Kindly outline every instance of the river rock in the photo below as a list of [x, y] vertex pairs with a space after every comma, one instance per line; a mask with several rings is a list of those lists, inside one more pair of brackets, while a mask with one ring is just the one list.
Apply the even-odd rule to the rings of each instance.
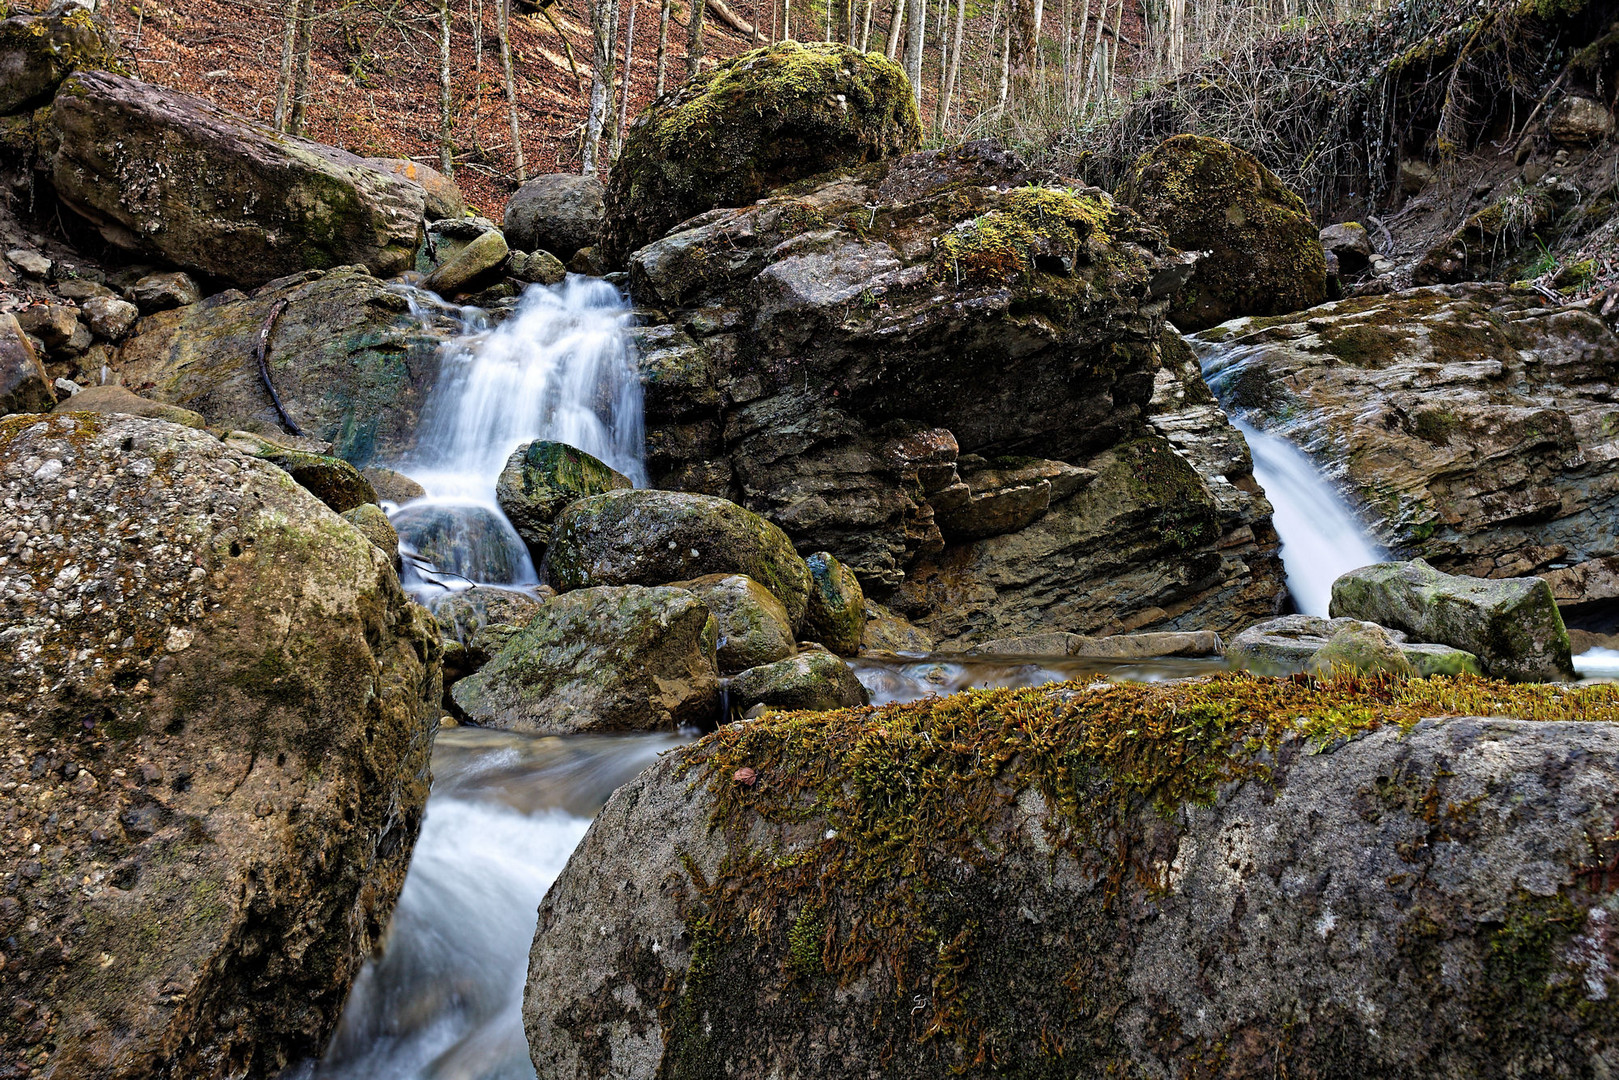
[[1344, 647], [1363, 633], [1373, 634], [1363, 627], [1374, 626], [1395, 643], [1412, 672], [1423, 677], [1438, 675], [1485, 674], [1485, 667], [1473, 653], [1444, 645], [1409, 641], [1404, 632], [1349, 618], [1328, 619], [1317, 616], [1294, 614], [1258, 623], [1240, 632], [1226, 645], [1225, 654], [1232, 667], [1265, 676], [1287, 676], [1311, 669], [1312, 661], [1341, 633], [1359, 628], [1356, 634], [1346, 637]]
[[597, 177], [558, 173], [537, 177], [522, 184], [506, 203], [502, 229], [509, 244], [519, 250], [548, 253], [564, 264], [581, 249], [595, 244], [600, 233], [604, 211], [605, 187]]
[[1402, 556], [1420, 555], [1438, 570], [1475, 577], [1545, 576], [1561, 605], [1594, 605], [1619, 597], [1619, 538], [1611, 524], [1619, 510], [1619, 448], [1605, 396], [1619, 374], [1619, 338], [1596, 317], [1580, 310], [1549, 310], [1539, 296], [1496, 285], [1461, 285], [1347, 300], [1317, 308], [1301, 319], [1236, 321], [1193, 338], [1222, 397], [1256, 426], [1290, 439], [1349, 494], [1377, 542]]
[[605, 219], [597, 255], [616, 267], [641, 246], [664, 235], [674, 226], [713, 207], [746, 206], [771, 189], [831, 169], [854, 166], [915, 149], [922, 136], [911, 91], [900, 65], [879, 55], [832, 43], [783, 41], [723, 62], [650, 105], [631, 125], [605, 191]]
[[743, 575], [714, 574], [690, 581], [672, 583], [672, 587], [686, 589], [704, 603], [717, 620], [717, 656], [720, 673], [729, 675], [757, 665], [768, 664], [792, 655], [796, 651], [793, 633], [786, 611], [778, 599], [759, 583]]
[[217, 428], [283, 432], [255, 359], [259, 336], [267, 320], [271, 325], [266, 361], [275, 387], [289, 414], [307, 435], [333, 444], [335, 454], [362, 468], [377, 460], [398, 460], [413, 446], [421, 411], [439, 372], [441, 346], [458, 333], [459, 324], [450, 311], [426, 306], [427, 323], [413, 315], [406, 298], [359, 267], [289, 277], [249, 296], [229, 290], [203, 302], [143, 319], [119, 350], [112, 368], [126, 386], [151, 398], [199, 411]]
[[555, 520], [547, 559], [552, 583], [562, 590], [598, 585], [659, 584], [717, 574], [742, 573], [765, 587], [781, 602], [795, 631], [803, 622], [811, 589], [810, 572], [781, 528], [723, 498], [666, 491], [630, 489], [609, 492], [569, 503]]
[[865, 602], [865, 620], [859, 651], [861, 655], [869, 653], [923, 654], [932, 652], [935, 642], [931, 634], [868, 597]]
[[134, 303], [142, 314], [151, 314], [197, 303], [203, 298], [202, 290], [195, 280], [188, 274], [176, 271], [145, 274], [124, 290], [124, 296], [127, 301]]
[[56, 139], [51, 178], [62, 201], [95, 224], [110, 243], [250, 288], [305, 269], [362, 264], [381, 277], [407, 269], [421, 238], [425, 201], [423, 188], [367, 166], [362, 159], [336, 148], [279, 133], [197, 97], [106, 72], [80, 73], [62, 83], [50, 116]]
[[58, 405], [53, 411], [58, 413], [77, 412], [132, 415], [158, 419], [188, 427], [200, 429], [206, 427], [206, 422], [200, 414], [183, 408], [149, 400], [133, 393], [123, 386], [110, 384], [81, 388]]
[[372, 168], [421, 187], [424, 195], [424, 212], [427, 221], [460, 218], [468, 212], [463, 194], [453, 179], [424, 164], [409, 159], [363, 158], [363, 162]]
[[[765, 716], [668, 755], [613, 795], [540, 905], [523, 1012], [537, 1075], [562, 1080], [692, 1074], [717, 1061], [735, 1075], [804, 1080], [970, 1075], [1189, 1077], [1213, 1053], [1224, 1076], [1498, 1076], [1611, 1068], [1619, 947], [1610, 934], [1611, 876], [1588, 848], [1619, 816], [1619, 729], [1613, 723], [1457, 718], [1348, 728], [1356, 737], [1325, 742], [1292, 733], [1324, 711], [1308, 686], [1226, 683], [1255, 703], [1275, 693], [1274, 741], [1243, 745], [1245, 707], [1206, 703], [1204, 686], [1060, 688], [831, 717], [821, 723]], [[1179, 771], [1211, 748], [1236, 773]], [[1061, 755], [1019, 753], [1020, 739], [1052, 739]], [[1155, 728], [1162, 769], [1136, 740]]]
[[527, 253], [513, 252], [510, 270], [513, 277], [521, 281], [549, 286], [561, 283], [566, 277], [567, 271], [563, 263], [548, 251], [536, 251]]
[[484, 505], [440, 503], [426, 500], [401, 507], [389, 518], [401, 541], [403, 554], [415, 564], [423, 567], [448, 587], [457, 588], [472, 582], [497, 583], [517, 583], [529, 567], [523, 544], [507, 520], [495, 509]]
[[362, 476], [370, 483], [377, 494], [380, 501], [402, 505], [426, 494], [425, 489], [418, 483], [409, 477], [394, 470], [378, 467], [369, 467], [361, 470]]
[[375, 503], [365, 503], [344, 511], [340, 515], [369, 540], [393, 562], [397, 570], [401, 564], [398, 537], [385, 512]]
[[547, 734], [605, 731], [672, 729], [682, 724], [712, 721], [718, 714], [718, 675], [715, 658], [716, 624], [707, 607], [689, 592], [674, 588], [629, 586], [579, 589], [553, 598], [475, 674], [454, 684], [453, 701], [476, 723], [497, 728]]
[[830, 652], [814, 649], [807, 649], [791, 657], [743, 671], [729, 681], [728, 688], [732, 709], [745, 712], [759, 705], [778, 710], [824, 711], [867, 705], [869, 695], [847, 664]]
[[68, 345], [79, 330], [78, 309], [66, 304], [41, 303], [24, 308], [14, 316], [22, 329], [39, 340], [48, 352], [54, 353]]
[[564, 443], [536, 439], [514, 450], [497, 480], [496, 493], [497, 501], [537, 561], [543, 556], [551, 538], [553, 521], [565, 506], [577, 499], [634, 486], [630, 480], [593, 456]]
[[542, 601], [525, 592], [480, 585], [447, 592], [431, 601], [429, 606], [445, 639], [467, 642], [485, 626], [499, 624], [523, 626], [539, 611]]
[[13, 314], [0, 312], [0, 414], [45, 412], [51, 409], [56, 401], [49, 376], [31, 342]]
[[852, 570], [827, 552], [816, 552], [806, 559], [812, 582], [803, 632], [806, 637], [821, 644], [838, 655], [853, 656], [859, 651], [866, 624], [866, 601], [857, 577]]
[[1174, 136], [1137, 160], [1119, 191], [1119, 200], [1166, 233], [1169, 243], [1182, 250], [1207, 252], [1171, 308], [1170, 317], [1181, 330], [1200, 330], [1242, 315], [1279, 315], [1312, 307], [1326, 299], [1325, 261], [1317, 231], [1300, 197], [1248, 152], [1216, 139], [1186, 134]]
[[322, 1053], [361, 964], [378, 950], [405, 873], [429, 788], [429, 752], [439, 711], [438, 640], [424, 611], [407, 599], [386, 556], [276, 467], [239, 453], [206, 433], [142, 417], [80, 413], [0, 421], [0, 482], [17, 542], [0, 572], [0, 778], [6, 794], [0, 853], [9, 875], [0, 928], [5, 933], [7, 1020], [0, 1028], [2, 1059], [57, 1077], [263, 1077]]
[[98, 296], [85, 301], [81, 306], [84, 320], [92, 332], [100, 338], [115, 342], [123, 339], [133, 327], [140, 313], [135, 304], [114, 297]]
[[286, 445], [274, 439], [247, 432], [233, 432], [226, 440], [228, 444], [243, 452], [267, 461], [286, 471], [294, 480], [339, 514], [378, 500], [376, 492], [354, 466], [340, 458], [311, 452]]
[[448, 298], [471, 290], [481, 281], [498, 273], [506, 264], [509, 252], [505, 239], [498, 231], [482, 233], [437, 267], [423, 282], [423, 286]]
[[1365, 674], [1386, 674], [1410, 678], [1416, 671], [1405, 656], [1400, 644], [1386, 628], [1370, 622], [1350, 620], [1347, 624], [1335, 627], [1327, 643], [1310, 657], [1305, 669], [1316, 675], [1327, 676], [1344, 673]]
[[17, 14], [0, 22], [0, 117], [47, 104], [65, 78], [76, 70], [116, 69], [117, 38], [109, 21], [97, 17], [91, 8], [80, 6], [57, 7], [44, 14]]
[[1127, 661], [1172, 657], [1204, 657], [1221, 655], [1223, 647], [1220, 635], [1212, 631], [1152, 632], [1094, 637], [1063, 632], [1036, 634], [987, 641], [965, 651], [969, 655], [1040, 657], [1059, 657]]
[[1475, 653], [1491, 675], [1515, 681], [1553, 681], [1574, 679], [1567, 632], [1548, 583], [1536, 578], [1489, 580], [1440, 573], [1419, 558], [1408, 562], [1380, 564], [1355, 570], [1338, 578], [1333, 584], [1331, 608], [1332, 616], [1362, 619], [1407, 632], [1421, 640], [1447, 645]]

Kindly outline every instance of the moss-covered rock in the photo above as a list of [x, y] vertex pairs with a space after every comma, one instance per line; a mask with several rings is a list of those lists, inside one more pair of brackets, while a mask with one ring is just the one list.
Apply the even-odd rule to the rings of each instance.
[[1177, 135], [1138, 159], [1117, 196], [1150, 223], [1164, 230], [1170, 243], [1183, 250], [1208, 252], [1174, 302], [1169, 316], [1181, 330], [1200, 330], [1241, 315], [1277, 315], [1309, 308], [1326, 300], [1326, 265], [1318, 234], [1301, 199], [1249, 153], [1219, 140], [1193, 135]]
[[352, 464], [338, 457], [305, 451], [284, 444], [272, 438], [245, 432], [232, 432], [226, 442], [242, 452], [267, 461], [286, 471], [292, 478], [339, 514], [369, 503], [378, 503], [378, 497], [371, 485]]
[[[1286, 676], [1314, 670], [1330, 674], [1335, 661], [1353, 668], [1360, 653], [1349, 646], [1361, 640], [1371, 639], [1374, 651], [1364, 654], [1375, 662], [1380, 655], [1387, 671], [1422, 676], [1484, 675], [1484, 666], [1474, 654], [1441, 644], [1410, 642], [1404, 632], [1349, 618], [1331, 618], [1294, 614], [1266, 620], [1243, 629], [1227, 643], [1224, 652], [1231, 667], [1264, 676]], [[1395, 661], [1381, 643], [1385, 637], [1394, 643], [1405, 665]], [[1342, 635], [1344, 642], [1320, 663], [1321, 654]]]
[[553, 520], [568, 503], [580, 498], [633, 487], [630, 480], [593, 456], [567, 444], [537, 439], [514, 450], [497, 480], [497, 501], [537, 561], [542, 557], [551, 538]]
[[745, 575], [714, 574], [693, 580], [671, 583], [672, 587], [686, 589], [704, 603], [717, 620], [717, 658], [721, 674], [730, 675], [758, 665], [769, 664], [790, 656], [796, 651], [794, 635], [786, 610], [769, 590]]
[[398, 570], [401, 564], [398, 537], [385, 512], [375, 502], [368, 502], [342, 512], [341, 516], [353, 526], [392, 561]]
[[57, 405], [53, 412], [85, 412], [142, 416], [200, 429], [206, 427], [206, 421], [199, 413], [176, 406], [150, 400], [135, 394], [116, 383], [83, 388]]
[[847, 664], [832, 653], [816, 649], [808, 649], [793, 656], [743, 671], [730, 680], [728, 687], [732, 709], [746, 712], [760, 705], [776, 710], [826, 711], [864, 705], [868, 703], [868, 694]]
[[552, 583], [563, 590], [599, 585], [645, 584], [657, 585], [715, 574], [744, 574], [767, 588], [781, 603], [795, 632], [805, 618], [811, 586], [809, 570], [781, 529], [746, 509], [721, 498], [667, 491], [634, 489], [609, 492], [570, 503], [555, 520], [547, 559]]
[[775, 187], [837, 167], [857, 165], [914, 149], [920, 140], [920, 129], [909, 85], [900, 67], [882, 56], [831, 43], [786, 41], [747, 53], [693, 79], [675, 93], [654, 103], [633, 122], [608, 181], [600, 258], [620, 266], [630, 253], [688, 218], [714, 207], [745, 206]]
[[674, 588], [629, 586], [580, 589], [549, 600], [477, 673], [456, 683], [451, 692], [456, 705], [477, 723], [502, 729], [554, 734], [595, 731], [672, 729], [682, 724], [710, 721], [718, 715], [719, 680], [715, 657], [717, 626], [707, 607], [689, 592]]
[[1342, 672], [1371, 675], [1385, 673], [1405, 677], [1416, 674], [1412, 665], [1406, 658], [1400, 645], [1387, 629], [1373, 623], [1353, 620], [1335, 630], [1326, 644], [1312, 655], [1306, 669], [1318, 675], [1329, 675]]
[[279, 469], [233, 449], [206, 432], [132, 415], [73, 414], [0, 420], [0, 488], [10, 529], [38, 538], [11, 551], [0, 590], [0, 783], [5, 791], [0, 860], [7, 869], [0, 1058], [54, 1077], [264, 1077], [323, 1052], [360, 966], [379, 949], [407, 868], [429, 788], [429, 755], [439, 713], [438, 638], [426, 613], [405, 595], [387, 556]]
[[866, 601], [858, 579], [851, 569], [827, 552], [817, 552], [805, 559], [812, 581], [803, 633], [806, 638], [820, 643], [833, 652], [845, 656], [852, 656], [859, 650], [866, 625]]
[[19, 14], [0, 22], [0, 117], [47, 103], [64, 79], [77, 70], [118, 70], [116, 34], [108, 21], [98, 18], [89, 7], [70, 6], [64, 11], [37, 15]]

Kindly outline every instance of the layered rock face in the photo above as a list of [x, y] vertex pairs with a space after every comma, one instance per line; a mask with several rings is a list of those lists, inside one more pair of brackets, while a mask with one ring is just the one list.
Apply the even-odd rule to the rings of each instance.
[[429, 784], [428, 758], [439, 702], [437, 636], [425, 611], [406, 599], [388, 557], [276, 467], [234, 451], [209, 434], [149, 418], [73, 413], [0, 421], [0, 481], [9, 515], [5, 563], [0, 568], [0, 852], [8, 875], [0, 915], [6, 1009], [0, 1019], [0, 1054], [8, 1068], [65, 1078], [262, 1077], [321, 1052], [363, 957], [379, 946], [413, 846]]
[[[1189, 265], [1102, 192], [1032, 186], [1049, 180], [990, 144], [971, 144], [808, 180], [748, 208], [713, 211], [634, 254], [630, 281], [637, 300], [665, 317], [637, 331], [646, 388], [649, 469], [655, 485], [726, 496], [780, 524], [801, 551], [830, 551], [882, 599], [904, 582], [897, 604], [907, 613], [938, 615], [937, 636], [960, 640], [1055, 628], [1086, 631], [1184, 618], [1221, 627], [1270, 612], [1277, 589], [1274, 563], [1239, 567], [1220, 552], [1234, 521], [1205, 480], [1149, 422], [1168, 298], [1183, 281]], [[1256, 506], [1242, 543], [1270, 544], [1267, 509]], [[1109, 596], [1084, 597], [1103, 580], [1138, 576]]]
[[1297, 316], [1236, 321], [1192, 338], [1222, 399], [1264, 428], [1293, 440], [1330, 476], [1344, 485], [1379, 541], [1402, 554], [1421, 555], [1438, 570], [1477, 577], [1544, 576], [1562, 606], [1619, 598], [1619, 539], [1611, 525], [1619, 508], [1619, 444], [1612, 423], [1611, 388], [1619, 377], [1619, 337], [1585, 311], [1545, 309], [1537, 295], [1500, 286], [1462, 285], [1341, 301]]
[[[1619, 1057], [1611, 862], [1611, 823], [1619, 809], [1619, 729], [1609, 722], [1417, 717], [1468, 706], [1414, 682], [1373, 703], [1362, 690], [1224, 678], [1211, 684], [1006, 692], [817, 718], [816, 725], [771, 718], [724, 729], [650, 769], [614, 795], [541, 905], [523, 1017], [541, 1077], [706, 1076], [721, 1061], [728, 1075], [826, 1079], [965, 1075], [1194, 1077], [1607, 1075]], [[1473, 683], [1500, 710], [1502, 684]], [[1328, 719], [1341, 709], [1398, 723]], [[667, 838], [652, 851], [634, 841], [650, 834]]]

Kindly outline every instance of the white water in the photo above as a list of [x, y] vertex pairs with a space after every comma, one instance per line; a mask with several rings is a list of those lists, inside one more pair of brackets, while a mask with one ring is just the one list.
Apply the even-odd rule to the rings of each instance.
[[1299, 613], [1327, 616], [1333, 581], [1346, 572], [1387, 560], [1388, 554], [1374, 542], [1343, 496], [1329, 484], [1306, 455], [1287, 439], [1259, 430], [1235, 416], [1231, 420], [1248, 441], [1254, 464], [1254, 476], [1273, 507], [1273, 524], [1281, 540], [1281, 556], [1289, 589]]

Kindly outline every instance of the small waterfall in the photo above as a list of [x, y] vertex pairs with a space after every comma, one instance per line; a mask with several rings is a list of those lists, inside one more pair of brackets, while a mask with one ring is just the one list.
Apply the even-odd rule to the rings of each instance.
[[496, 479], [514, 448], [532, 439], [549, 439], [577, 446], [644, 486], [642, 393], [632, 344], [626, 333], [632, 316], [624, 296], [607, 282], [571, 275], [562, 285], [529, 287], [508, 319], [493, 327], [481, 310], [462, 309], [463, 332], [442, 359], [441, 376], [426, 407], [415, 453], [399, 467], [424, 487], [427, 494], [396, 510], [392, 517], [407, 558], [406, 586], [421, 594], [476, 583], [522, 587], [537, 584], [536, 570], [525, 547], [495, 503]]

